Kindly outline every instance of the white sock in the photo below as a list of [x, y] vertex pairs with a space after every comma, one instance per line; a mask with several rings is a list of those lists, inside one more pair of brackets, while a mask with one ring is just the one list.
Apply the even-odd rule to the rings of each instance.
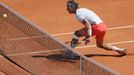
[[112, 49], [113, 50], [123, 51], [124, 49], [125, 48], [120, 48], [113, 46]]
[[75, 39], [79, 39], [79, 37], [74, 34], [73, 37]]

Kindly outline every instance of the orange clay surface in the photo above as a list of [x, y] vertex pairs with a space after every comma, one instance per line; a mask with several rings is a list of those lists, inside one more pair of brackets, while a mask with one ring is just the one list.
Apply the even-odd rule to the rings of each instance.
[[[76, 0], [79, 2], [80, 6], [81, 7], [85, 7], [94, 11], [102, 18], [107, 25], [108, 28], [122, 27], [127, 26], [132, 26], [128, 28], [113, 29], [109, 30], [108, 30], [105, 38], [105, 42], [111, 43], [115, 43], [116, 46], [126, 48], [127, 50], [127, 55], [122, 57], [115, 57], [113, 56], [118, 54], [116, 52], [108, 51], [94, 47], [86, 47], [82, 44], [78, 47], [82, 46], [83, 47], [79, 48], [76, 49], [83, 53], [89, 55], [89, 57], [102, 64], [110, 68], [115, 71], [116, 71], [122, 75], [134, 75], [134, 70], [133, 72], [134, 66], [134, 20], [134, 4], [134, 0], [104, 0]], [[66, 1], [68, 0], [2, 0], [0, 1], [4, 3], [15, 10], [19, 13], [27, 18], [40, 27], [41, 27], [45, 30], [51, 34], [55, 34], [72, 32], [83, 27], [83, 25], [78, 22], [73, 14], [70, 15], [66, 10]], [[56, 35], [54, 36], [62, 41], [67, 42], [65, 41], [70, 41], [72, 37], [72, 34], [68, 34], [70, 35]], [[91, 43], [85, 46], [88, 46], [96, 44], [95, 43], [94, 37], [93, 39], [92, 37]], [[0, 75], [4, 75], [5, 74], [0, 74]]]

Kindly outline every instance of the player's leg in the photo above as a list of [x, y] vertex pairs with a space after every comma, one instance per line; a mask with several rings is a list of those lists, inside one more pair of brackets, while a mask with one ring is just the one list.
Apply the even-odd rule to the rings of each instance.
[[111, 50], [111, 47], [107, 46], [104, 45], [104, 41], [105, 31], [101, 32], [100, 30], [99, 32], [96, 32], [99, 34], [95, 35], [96, 43], [97, 47], [104, 48], [108, 50]]
[[[85, 28], [82, 28], [82, 29], [75, 31], [72, 39], [70, 45], [72, 48], [75, 48], [78, 43], [80, 37], [86, 36], [85, 35]], [[74, 59], [76, 57], [74, 56], [78, 56], [76, 54], [71, 51], [68, 51], [64, 54], [70, 59]]]
[[117, 52], [122, 55], [126, 55], [126, 50], [124, 48], [120, 48], [109, 44], [105, 44], [103, 43], [104, 37], [103, 33], [102, 35], [97, 35], [96, 37], [96, 41], [97, 47], [103, 48], [107, 50], [112, 50]]
[[78, 43], [80, 37], [82, 37], [86, 35], [85, 30], [86, 32], [86, 28], [82, 28], [82, 29], [75, 31], [72, 39], [71, 42], [70, 46], [73, 48], [75, 48]]
[[105, 32], [100, 32], [98, 33], [100, 34], [96, 35], [95, 39], [96, 37], [96, 43], [97, 47], [106, 49], [107, 50], [112, 50], [112, 46], [108, 44], [104, 44], [104, 40]]
[[[103, 23], [101, 23], [97, 25], [92, 25], [92, 32], [93, 30], [92, 34], [95, 35], [96, 43], [97, 47], [104, 48], [106, 47], [103, 46], [104, 38], [106, 32], [106, 28], [107, 28], [105, 24]], [[110, 48], [105, 48], [107, 49], [108, 49]]]
[[104, 41], [105, 33], [107, 32], [103, 31], [99, 31], [95, 38], [96, 38], [96, 41], [97, 47], [103, 48], [107, 50], [122, 50], [124, 48], [119, 48], [109, 44], [105, 44]]
[[125, 55], [126, 54], [126, 50], [124, 48], [120, 48], [115, 46], [113, 46], [109, 44], [104, 44], [104, 38], [106, 31], [105, 24], [100, 24], [102, 25], [98, 25], [97, 29], [98, 27], [98, 29], [94, 31], [94, 32], [96, 36], [95, 39], [96, 37], [96, 41], [97, 47], [103, 48], [107, 50], [112, 50], [117, 52], [122, 55]]

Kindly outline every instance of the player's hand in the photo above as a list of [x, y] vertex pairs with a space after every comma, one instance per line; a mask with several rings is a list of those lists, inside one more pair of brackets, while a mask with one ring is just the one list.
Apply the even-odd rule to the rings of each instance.
[[82, 40], [85, 45], [86, 45], [90, 42], [90, 38], [89, 40], [90, 37], [86, 37]]

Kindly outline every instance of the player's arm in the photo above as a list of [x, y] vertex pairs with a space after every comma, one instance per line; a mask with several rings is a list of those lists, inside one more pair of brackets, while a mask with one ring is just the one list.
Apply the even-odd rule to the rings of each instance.
[[92, 36], [92, 28], [90, 23], [85, 17], [82, 21], [82, 22], [85, 26], [87, 29], [88, 35], [85, 37], [89, 37]]
[[85, 43], [85, 45], [90, 42], [90, 39], [89, 39], [92, 35], [92, 28], [90, 23], [85, 17], [82, 21], [82, 22], [85, 26], [87, 29], [88, 34], [83, 40]]

